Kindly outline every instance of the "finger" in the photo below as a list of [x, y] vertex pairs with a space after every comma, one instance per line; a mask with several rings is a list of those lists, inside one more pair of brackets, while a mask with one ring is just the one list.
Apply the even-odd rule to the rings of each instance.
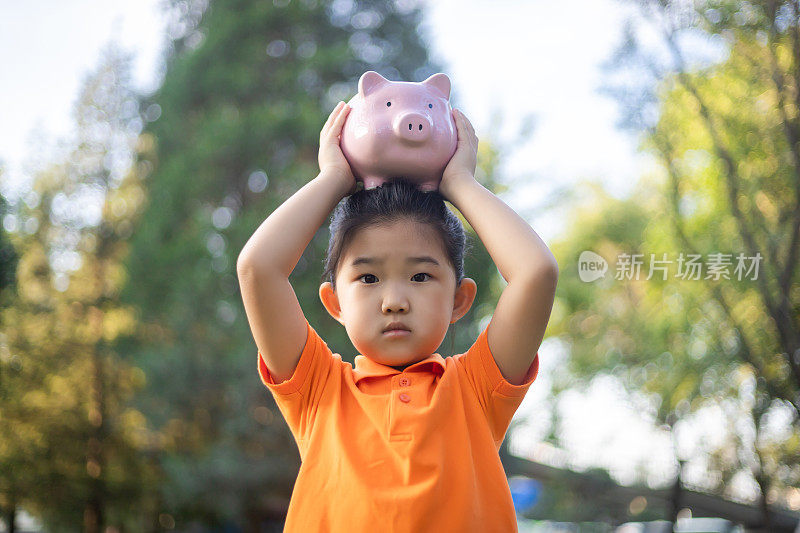
[[344, 103], [343, 101], [340, 101], [330, 114], [327, 120], [322, 129], [324, 132], [334, 121]]
[[467, 117], [459, 110], [458, 114], [461, 120], [465, 126], [468, 130], [474, 130], [471, 123]]
[[465, 128], [469, 137], [477, 143], [478, 139], [474, 129], [467, 119], [466, 118], [464, 119], [466, 123]]
[[328, 127], [332, 120], [332, 118], [335, 114], [338, 108], [339, 104], [337, 104], [337, 106], [332, 110], [323, 126], [322, 131], [323, 131]]
[[325, 124], [329, 130], [333, 125], [340, 114], [345, 104], [343, 101], [340, 101], [334, 109], [329, 117], [329, 121]]
[[331, 124], [328, 124], [324, 130], [322, 131], [320, 136], [322, 140], [324, 140], [329, 143], [331, 140], [336, 138], [337, 134], [335, 131], [336, 127], [336, 121], [335, 117]]
[[466, 128], [471, 132], [474, 133], [474, 128], [469, 120], [466, 116], [462, 116], [462, 118]]
[[339, 112], [331, 125], [328, 132], [328, 142], [334, 144], [338, 144], [343, 128], [344, 121], [349, 111], [349, 107], [345, 105]]
[[463, 113], [459, 111], [459, 119], [458, 123], [460, 128], [464, 131], [465, 137], [472, 138], [476, 138], [475, 134], [474, 129], [471, 124], [467, 118]]
[[473, 146], [477, 146], [478, 142], [477, 136], [476, 136], [471, 124], [464, 114], [459, 110], [453, 109], [456, 119], [456, 123], [458, 134], [458, 141]]
[[340, 111], [335, 120], [332, 126], [331, 135], [339, 135], [342, 129], [346, 118], [351, 108], [346, 105]]
[[460, 137], [466, 137], [467, 132], [464, 126], [463, 121], [463, 116], [459, 110], [454, 110], [454, 112], [456, 127]]

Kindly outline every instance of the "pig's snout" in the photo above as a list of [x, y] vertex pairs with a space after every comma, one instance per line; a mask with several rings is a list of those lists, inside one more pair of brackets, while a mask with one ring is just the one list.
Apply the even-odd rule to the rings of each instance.
[[421, 113], [412, 112], [398, 115], [394, 121], [393, 128], [396, 135], [401, 139], [411, 142], [417, 143], [426, 141], [431, 134], [432, 128], [432, 124], [429, 118]]

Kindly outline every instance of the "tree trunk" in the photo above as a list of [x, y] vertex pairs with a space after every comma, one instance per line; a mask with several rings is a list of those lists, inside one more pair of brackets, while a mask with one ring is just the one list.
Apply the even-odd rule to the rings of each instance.
[[681, 487], [682, 483], [681, 479], [682, 469], [685, 461], [678, 459], [678, 471], [671, 493], [671, 507], [669, 519], [673, 524], [673, 529], [676, 529], [678, 514], [682, 506], [681, 497], [682, 488]]
[[15, 533], [16, 505], [12, 497], [11, 504], [7, 510], [6, 517], [7, 529], [8, 533]]
[[93, 479], [90, 496], [85, 509], [84, 520], [86, 533], [101, 533], [104, 528], [104, 511], [106, 495], [106, 488], [104, 483], [106, 466], [104, 450], [105, 434], [107, 426], [104, 387], [105, 383], [103, 365], [102, 343], [103, 311], [98, 307], [91, 307], [89, 317], [98, 339], [92, 358], [93, 367], [92, 386], [92, 400], [93, 408], [90, 414], [90, 423], [94, 428], [93, 435], [89, 438], [87, 454], [87, 469], [89, 474]]
[[762, 475], [760, 474], [756, 476], [756, 481], [758, 482], [761, 494], [759, 500], [759, 508], [761, 512], [762, 523], [761, 524], [761, 530], [766, 532], [773, 531], [771, 521], [771, 517], [767, 499], [769, 488], [769, 481]]

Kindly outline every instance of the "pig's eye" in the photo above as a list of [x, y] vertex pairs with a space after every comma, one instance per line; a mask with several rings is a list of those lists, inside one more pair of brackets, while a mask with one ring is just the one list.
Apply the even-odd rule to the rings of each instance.
[[391, 106], [391, 102], [390, 101], [386, 103], [387, 107], [390, 107]]
[[430, 108], [434, 107], [433, 106], [433, 105], [429, 103], [428, 106]]

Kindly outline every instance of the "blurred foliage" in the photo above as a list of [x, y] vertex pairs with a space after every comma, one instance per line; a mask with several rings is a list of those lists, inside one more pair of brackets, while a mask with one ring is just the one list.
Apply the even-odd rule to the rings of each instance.
[[[575, 379], [558, 382], [556, 390], [585, 385], [599, 373], [616, 376], [628, 390], [638, 410], [672, 433], [701, 409], [718, 407], [730, 424], [719, 445], [706, 445], [706, 456], [682, 457], [703, 464], [708, 472], [703, 489], [730, 496], [733, 477], [742, 475], [757, 482], [765, 502], [786, 504], [789, 487], [800, 487], [800, 285], [797, 265], [800, 218], [800, 74], [797, 12], [790, 24], [791, 3], [700, 2], [688, 7], [685, 3], [640, 2], [646, 17], [658, 27], [674, 64], [673, 71], [657, 64], [654, 57], [639, 47], [632, 30], [608, 68], [659, 75], [651, 94], [616, 88], [608, 91], [620, 99], [625, 115], [623, 124], [641, 132], [641, 147], [660, 162], [658, 170], [642, 178], [631, 197], [620, 201], [587, 182], [570, 216], [571, 226], [565, 238], [551, 246], [562, 270], [550, 328], [569, 345], [569, 365]], [[721, 38], [730, 46], [723, 62], [691, 68], [680, 44], [699, 31]], [[579, 280], [578, 258], [585, 249], [599, 253], [610, 265], [605, 277], [591, 284]], [[699, 279], [680, 279], [679, 255], [700, 254], [703, 268]], [[644, 263], [637, 279], [620, 276], [620, 254], [641, 254]], [[728, 254], [727, 275], [720, 277], [706, 269], [714, 254]], [[762, 256], [757, 274], [736, 271], [738, 255], [743, 253], [745, 272], [758, 252]], [[666, 258], [669, 275], [648, 269]], [[775, 426], [775, 418], [789, 420], [790, 427]]]
[[[6, 306], [10, 303], [8, 299], [13, 297], [11, 290], [16, 283], [16, 271], [18, 259], [17, 252], [4, 231], [0, 227], [0, 307]], [[0, 195], [0, 221], [9, 211], [8, 202]], [[0, 180], [5, 172], [3, 168], [0, 164]]]
[[[144, 383], [144, 373], [112, 347], [116, 338], [133, 330], [135, 318], [130, 307], [120, 304], [117, 297], [125, 279], [120, 260], [127, 252], [126, 238], [131, 234], [131, 218], [141, 194], [135, 172], [126, 172], [125, 153], [131, 151], [140, 127], [136, 98], [129, 89], [130, 58], [112, 46], [85, 82], [75, 112], [78, 141], [65, 160], [53, 163], [34, 176], [33, 193], [14, 213], [31, 231], [8, 234], [19, 258], [14, 274], [18, 283], [3, 294], [4, 304], [0, 311], [0, 380], [0, 506], [9, 517], [20, 506], [44, 520], [49, 530], [100, 532], [106, 520], [139, 530], [145, 525], [139, 521], [157, 477], [148, 455], [154, 436], [148, 431], [144, 415], [126, 403]], [[92, 212], [80, 207], [99, 197], [102, 213]]]

